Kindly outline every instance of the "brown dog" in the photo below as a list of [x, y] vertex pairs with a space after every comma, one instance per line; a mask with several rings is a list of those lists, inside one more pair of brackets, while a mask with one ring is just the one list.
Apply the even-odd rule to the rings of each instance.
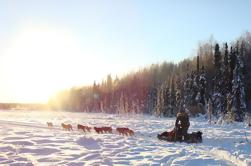
[[130, 136], [134, 135], [134, 131], [130, 129], [129, 128], [128, 133]]
[[100, 127], [94, 127], [95, 132], [99, 134], [102, 134], [103, 133], [103, 129]]
[[47, 126], [51, 128], [52, 126], [53, 128], [53, 123], [51, 122], [47, 122]]
[[117, 128], [116, 130], [119, 134], [126, 135], [127, 137], [127, 135], [131, 136], [134, 135], [134, 131], [128, 128]]
[[101, 127], [102, 131], [105, 133], [112, 133], [112, 128], [110, 127]]
[[123, 135], [127, 135], [127, 132], [128, 128], [116, 128], [116, 130], [119, 134]]
[[78, 130], [83, 130], [84, 132], [88, 132], [86, 131], [90, 132], [91, 128], [91, 127], [86, 126], [78, 124], [77, 127]]
[[73, 130], [72, 125], [70, 124], [66, 124], [62, 123], [61, 125], [63, 129], [68, 131]]

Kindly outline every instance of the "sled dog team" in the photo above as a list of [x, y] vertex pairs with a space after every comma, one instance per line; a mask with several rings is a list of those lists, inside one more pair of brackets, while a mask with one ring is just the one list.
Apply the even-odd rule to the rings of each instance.
[[[201, 143], [202, 141], [202, 134], [204, 134], [200, 131], [189, 133], [188, 134], [188, 129], [190, 125], [189, 117], [188, 114], [183, 107], [180, 107], [180, 109], [177, 115], [174, 129], [171, 131], [166, 131], [162, 133], [157, 135], [157, 138], [160, 140], [172, 142], [181, 141], [179, 142], [194, 143]], [[128, 128], [121, 127], [117, 127], [119, 128], [116, 128], [116, 132], [122, 135], [130, 136], [134, 135], [134, 131]], [[107, 126], [99, 127], [94, 126], [93, 129], [96, 133], [100, 134], [107, 133], [112, 133], [112, 128]], [[82, 130], [84, 132], [90, 132], [92, 128], [91, 127], [78, 124], [77, 127], [78, 130]], [[69, 131], [73, 130], [73, 128], [71, 124], [66, 124], [62, 123], [61, 125], [64, 130], [68, 130]], [[53, 125], [51, 122], [47, 122], [47, 124], [49, 128], [53, 127]]]
[[[119, 133], [121, 135], [130, 136], [134, 135], [134, 131], [131, 129], [123, 127], [120, 127], [116, 128], [117, 133]], [[112, 133], [113, 129], [110, 127], [105, 126], [101, 127], [95, 127], [97, 126], [93, 127], [94, 131], [99, 134], [108, 133]], [[84, 132], [91, 132], [91, 127], [79, 124], [78, 123], [77, 128], [78, 130], [82, 130]], [[67, 124], [63, 123], [61, 125], [63, 129], [69, 131], [73, 131], [73, 128], [71, 124]], [[50, 128], [54, 127], [53, 126], [53, 123], [51, 122], [47, 122], [47, 126]]]

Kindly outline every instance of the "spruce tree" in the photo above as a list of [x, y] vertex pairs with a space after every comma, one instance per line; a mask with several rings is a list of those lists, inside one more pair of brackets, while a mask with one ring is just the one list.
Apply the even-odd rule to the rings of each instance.
[[199, 54], [197, 57], [197, 73], [199, 73], [200, 64], [199, 61]]
[[147, 99], [147, 104], [146, 109], [147, 107], [147, 113], [152, 114], [153, 114], [157, 104], [157, 95], [158, 91], [157, 93], [157, 88], [154, 86], [150, 88], [148, 92]]
[[221, 64], [221, 55], [220, 48], [218, 43], [217, 42], [215, 46], [214, 59], [214, 63], [216, 70], [220, 70]]
[[221, 89], [221, 92], [222, 96], [221, 100], [222, 106], [221, 104], [221, 109], [224, 114], [227, 113], [227, 96], [230, 94], [231, 90], [231, 82], [229, 70], [229, 56], [228, 45], [226, 42], [224, 45], [224, 57], [222, 67], [222, 79], [221, 81], [222, 85], [220, 89]]
[[233, 80], [233, 72], [235, 68], [236, 64], [236, 59], [237, 59], [236, 55], [236, 51], [235, 53], [232, 46], [231, 46], [229, 58], [229, 66], [230, 76], [230, 80]]
[[224, 91], [225, 96], [231, 89], [231, 81], [230, 74], [229, 70], [230, 72], [229, 63], [229, 55], [228, 46], [226, 42], [225, 44], [224, 56], [223, 71], [223, 79], [224, 77], [223, 82], [224, 82], [223, 84], [225, 88], [223, 89]]
[[238, 121], [243, 121], [244, 116], [246, 111], [246, 103], [244, 82], [244, 76], [241, 69], [242, 69], [243, 62], [242, 61], [238, 47], [238, 41], [235, 49], [236, 59], [236, 61], [235, 68], [233, 72], [232, 88], [233, 100], [233, 107], [235, 115], [235, 120]]
[[219, 45], [218, 42], [215, 46], [214, 56], [215, 74], [213, 81], [214, 83], [212, 99], [213, 107], [216, 118], [217, 117], [221, 116], [224, 111], [224, 98], [222, 94], [223, 94], [222, 89], [224, 88], [223, 85], [222, 71], [221, 54]]
[[205, 102], [206, 98], [205, 100], [206, 89], [206, 85], [207, 83], [206, 79], [206, 75], [204, 66], [202, 66], [200, 75], [199, 80], [199, 85], [200, 99], [199, 103], [201, 103], [204, 107], [206, 103]]
[[224, 57], [224, 64], [225, 70], [229, 70], [228, 69], [229, 61], [228, 63], [229, 57], [228, 45], [229, 44], [225, 43]]
[[163, 95], [163, 88], [161, 85], [158, 89], [157, 94], [157, 103], [155, 113], [155, 115], [159, 117], [163, 115], [164, 104]]
[[183, 87], [184, 91], [184, 103], [186, 107], [188, 107], [192, 105], [192, 91], [193, 81], [190, 74], [187, 74], [186, 79], [185, 79]]
[[164, 104], [163, 102], [164, 106], [163, 114], [165, 117], [169, 117], [172, 116], [170, 108], [170, 100], [171, 102], [170, 97], [170, 91], [168, 85], [166, 85], [163, 93]]
[[177, 112], [176, 107], [176, 98], [175, 94], [176, 96], [175, 86], [174, 81], [175, 83], [175, 77], [173, 76], [172, 78], [170, 92], [170, 108], [171, 106], [170, 111], [171, 115], [176, 115]]

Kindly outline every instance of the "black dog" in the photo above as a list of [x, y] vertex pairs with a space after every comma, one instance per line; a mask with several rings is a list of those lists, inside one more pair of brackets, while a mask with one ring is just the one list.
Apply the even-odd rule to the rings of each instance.
[[204, 134], [200, 131], [196, 131], [198, 132], [192, 132], [192, 133], [187, 135], [187, 140], [184, 142], [191, 143], [201, 143], [202, 141], [202, 134]]

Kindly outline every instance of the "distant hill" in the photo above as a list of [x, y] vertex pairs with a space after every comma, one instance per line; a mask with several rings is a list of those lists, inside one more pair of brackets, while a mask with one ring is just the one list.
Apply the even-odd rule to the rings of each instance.
[[35, 103], [0, 103], [0, 109], [9, 110], [43, 110], [48, 109], [47, 104]]

